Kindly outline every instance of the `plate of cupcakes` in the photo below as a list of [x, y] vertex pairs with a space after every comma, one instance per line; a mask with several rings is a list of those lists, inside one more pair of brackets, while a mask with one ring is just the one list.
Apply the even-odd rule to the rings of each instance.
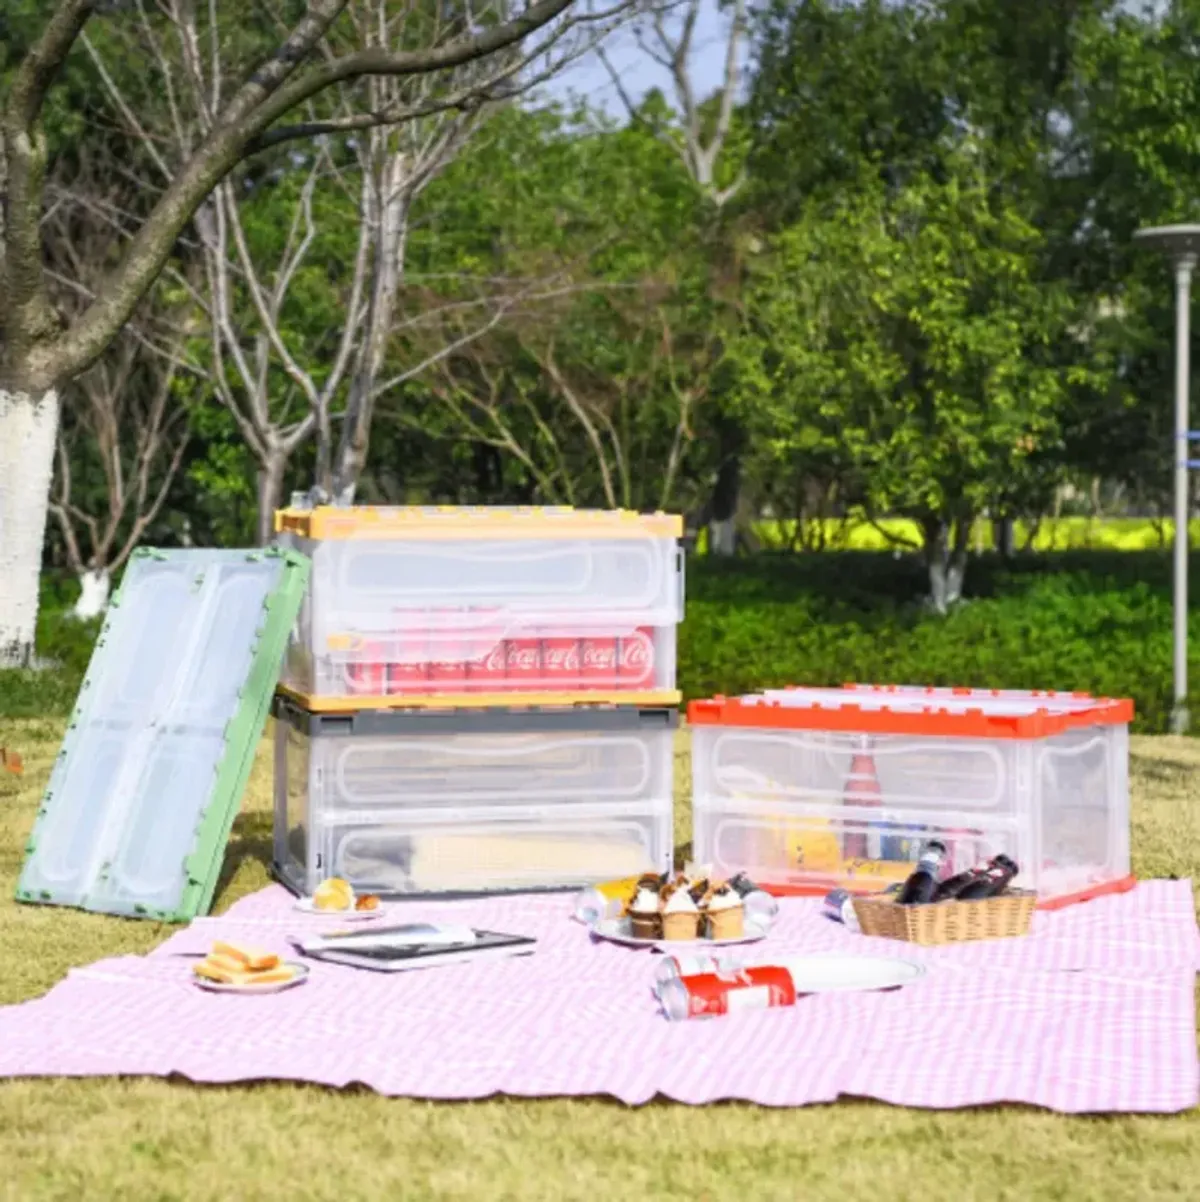
[[741, 879], [730, 881], [711, 880], [707, 875], [684, 872], [671, 876], [643, 875], [623, 903], [620, 916], [604, 918], [592, 925], [592, 933], [599, 938], [630, 946], [677, 950], [683, 945], [728, 946], [757, 942], [766, 937], [770, 926], [770, 914], [756, 909], [747, 913], [747, 893], [738, 887]]

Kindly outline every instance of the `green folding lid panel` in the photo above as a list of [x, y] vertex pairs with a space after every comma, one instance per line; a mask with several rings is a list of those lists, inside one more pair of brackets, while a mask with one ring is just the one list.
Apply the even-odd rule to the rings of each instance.
[[231, 829], [269, 709], [287, 641], [307, 587], [310, 565], [305, 557], [288, 551], [141, 550], [132, 557], [102, 630], [31, 835], [17, 893], [19, 901], [78, 907], [97, 912], [170, 921], [186, 921], [210, 907]]

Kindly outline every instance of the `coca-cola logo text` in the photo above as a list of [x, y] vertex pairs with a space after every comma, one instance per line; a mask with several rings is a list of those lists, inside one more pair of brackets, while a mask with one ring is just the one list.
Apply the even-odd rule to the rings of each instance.
[[547, 671], [557, 673], [574, 672], [580, 669], [580, 654], [578, 644], [573, 641], [557, 640], [552, 642], [548, 640], [543, 646], [543, 657], [544, 665]]
[[539, 654], [536, 644], [531, 646], [518, 643], [508, 643], [506, 664], [509, 672], [528, 672], [537, 671], [539, 664]]
[[620, 666], [623, 671], [640, 671], [652, 667], [654, 660], [653, 645], [651, 641], [646, 635], [639, 632], [635, 636], [621, 640], [621, 649]]
[[584, 643], [582, 658], [582, 666], [584, 671], [590, 674], [606, 673], [615, 674], [617, 662], [616, 640], [590, 641]]

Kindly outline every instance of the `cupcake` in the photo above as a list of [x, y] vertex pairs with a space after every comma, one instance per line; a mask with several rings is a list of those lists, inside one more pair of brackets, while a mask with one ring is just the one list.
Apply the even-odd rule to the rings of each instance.
[[736, 891], [726, 883], [713, 890], [707, 895], [705, 909], [707, 916], [710, 938], [718, 940], [741, 939], [745, 933], [743, 901]]
[[658, 880], [654, 877], [641, 879], [628, 908], [631, 933], [634, 938], [645, 939], [657, 939], [661, 937], [661, 898]]
[[693, 941], [698, 938], [701, 915], [699, 908], [691, 896], [686, 884], [681, 887], [675, 887], [670, 890], [669, 895], [665, 893], [662, 914], [663, 939], [670, 941]]

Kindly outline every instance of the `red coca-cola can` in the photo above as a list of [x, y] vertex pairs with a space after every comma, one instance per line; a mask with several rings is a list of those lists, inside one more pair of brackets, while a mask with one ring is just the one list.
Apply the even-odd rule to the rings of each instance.
[[541, 644], [539, 639], [535, 637], [506, 639], [504, 644], [506, 669], [505, 676], [505, 690], [518, 692], [538, 689], [542, 677], [541, 656]]
[[363, 696], [381, 696], [386, 694], [388, 669], [385, 650], [381, 643], [373, 642], [365, 642], [353, 652], [356, 658], [346, 665], [346, 677], [349, 691], [352, 695]]
[[464, 650], [467, 662], [467, 689], [472, 692], [500, 692], [505, 688], [506, 668], [506, 655], [504, 647], [504, 619], [499, 608], [492, 606], [471, 607], [468, 623], [464, 628]]
[[639, 628], [632, 634], [621, 639], [619, 645], [618, 675], [620, 688], [629, 690], [648, 689], [654, 686], [656, 664], [653, 628]]
[[428, 638], [426, 629], [406, 626], [397, 631], [393, 639], [392, 656], [387, 669], [387, 694], [392, 695], [419, 693], [427, 691], [429, 683]]
[[434, 691], [457, 692], [465, 691], [467, 679], [467, 658], [469, 651], [463, 632], [463, 611], [456, 609], [436, 611], [432, 616], [429, 638], [429, 681]]
[[559, 630], [550, 629], [541, 631], [541, 672], [545, 689], [557, 691], [568, 691], [579, 688], [582, 683], [582, 669], [581, 640], [564, 634]]
[[772, 966], [745, 967], [735, 972], [712, 972], [680, 977], [661, 983], [658, 996], [669, 1021], [717, 1017], [738, 1012], [790, 1006], [796, 1002], [797, 995], [792, 976], [786, 968]]
[[499, 639], [496, 643], [482, 658], [472, 661], [468, 667], [468, 684], [470, 691], [483, 693], [504, 691], [507, 686], [507, 648], [504, 639]]
[[580, 649], [581, 664], [580, 671], [580, 682], [584, 689], [614, 689], [618, 687], [618, 639], [614, 637], [589, 637], [581, 640]]

